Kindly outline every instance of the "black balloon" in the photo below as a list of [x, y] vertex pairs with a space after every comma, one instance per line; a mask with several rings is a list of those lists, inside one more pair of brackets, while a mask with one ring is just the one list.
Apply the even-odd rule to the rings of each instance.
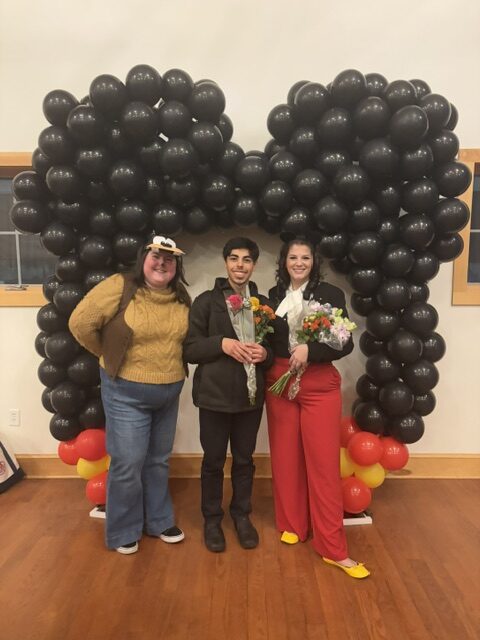
[[74, 203], [80, 199], [84, 190], [84, 186], [81, 175], [73, 166], [65, 165], [54, 165], [47, 171], [46, 180], [48, 187], [53, 194], [66, 203]]
[[86, 291], [88, 291], [114, 273], [112, 269], [99, 269], [95, 270], [89, 270], [86, 274], [83, 281]]
[[188, 139], [197, 153], [201, 162], [205, 163], [213, 160], [219, 157], [223, 149], [223, 139], [219, 128], [213, 124], [208, 122], [196, 122], [191, 127], [188, 135]]
[[60, 164], [67, 163], [73, 158], [74, 150], [74, 144], [67, 129], [63, 127], [53, 125], [43, 130], [40, 134], [38, 140], [38, 146], [43, 153], [55, 164]]
[[237, 164], [245, 155], [241, 147], [235, 143], [230, 141], [225, 144], [221, 153], [215, 160], [214, 164], [217, 170], [224, 175], [230, 177], [234, 175]]
[[365, 98], [357, 105], [353, 114], [353, 124], [355, 132], [361, 139], [366, 140], [384, 136], [387, 132], [390, 119], [390, 110], [387, 104], [382, 98], [375, 96], [370, 96]]
[[84, 429], [101, 428], [105, 428], [105, 416], [101, 398], [90, 398], [83, 406], [78, 416], [79, 422]]
[[44, 247], [51, 253], [58, 256], [66, 254], [76, 246], [77, 238], [75, 233], [72, 228], [60, 222], [52, 222], [44, 228], [41, 234], [41, 241]]
[[88, 352], [85, 352], [75, 357], [69, 365], [67, 369], [68, 378], [77, 385], [89, 387], [100, 383], [98, 359]]
[[403, 189], [402, 200], [402, 206], [404, 210], [410, 213], [422, 213], [429, 212], [437, 204], [439, 193], [436, 183], [432, 180], [426, 178], [416, 181], [410, 182], [405, 185]]
[[380, 213], [377, 205], [370, 201], [364, 200], [357, 208], [350, 212], [349, 221], [349, 232], [375, 231], [379, 228], [380, 222]]
[[428, 391], [424, 394], [420, 395], [416, 395], [414, 398], [413, 410], [420, 415], [423, 416], [429, 415], [434, 409], [436, 405], [436, 400], [435, 396], [432, 391]]
[[82, 430], [82, 428], [79, 423], [77, 417], [73, 416], [65, 416], [57, 413], [51, 418], [49, 427], [51, 435], [56, 439], [62, 441], [68, 441], [77, 437]]
[[422, 358], [415, 362], [404, 366], [402, 373], [402, 377], [416, 395], [422, 395], [434, 388], [438, 382], [439, 378], [438, 371], [434, 364]]
[[365, 77], [361, 72], [354, 69], [349, 69], [341, 72], [335, 77], [331, 85], [331, 93], [333, 103], [342, 107], [351, 107], [367, 95], [367, 82]]
[[296, 93], [294, 99], [294, 113], [297, 120], [303, 123], [314, 124], [329, 107], [331, 102], [330, 94], [324, 86], [315, 82], [309, 82], [301, 86]]
[[99, 269], [107, 267], [112, 260], [112, 248], [110, 240], [101, 236], [90, 236], [79, 243], [79, 255], [82, 262], [89, 267], [93, 269]]
[[157, 119], [160, 132], [170, 138], [181, 137], [186, 136], [192, 123], [192, 116], [186, 105], [178, 101], [173, 100], [163, 103], [159, 108], [157, 114]]
[[258, 201], [255, 197], [243, 194], [239, 194], [234, 201], [232, 208], [232, 214], [233, 220], [238, 226], [243, 227], [248, 226], [259, 221], [262, 209]]
[[206, 209], [196, 206], [185, 212], [184, 223], [185, 230], [194, 234], [200, 234], [205, 232], [213, 225], [213, 217]]
[[62, 283], [58, 288], [54, 295], [53, 301], [59, 312], [67, 316], [70, 314], [80, 301], [84, 295], [85, 291], [82, 285], [77, 283]]
[[440, 194], [448, 198], [452, 198], [462, 194], [469, 186], [472, 179], [472, 175], [470, 169], [463, 163], [453, 161], [437, 166], [433, 172], [433, 176]]
[[319, 171], [312, 169], [305, 169], [297, 174], [293, 182], [292, 187], [295, 198], [300, 204], [310, 206], [314, 204], [328, 193], [328, 184], [326, 179]]
[[45, 349], [45, 343], [48, 338], [50, 334], [47, 333], [43, 331], [42, 331], [36, 336], [34, 344], [37, 354], [41, 356], [42, 358], [46, 358]]
[[52, 334], [45, 342], [45, 351], [46, 355], [52, 362], [65, 365], [71, 361], [78, 353], [80, 349], [79, 345], [70, 333], [65, 331]]
[[431, 243], [435, 235], [435, 226], [430, 216], [421, 213], [417, 214], [411, 213], [401, 217], [399, 221], [400, 236], [405, 245], [414, 250], [425, 250]]
[[469, 210], [467, 205], [462, 201], [456, 198], [447, 198], [439, 201], [432, 212], [430, 216], [434, 223], [436, 231], [442, 234], [457, 232], [464, 228], [468, 221], [469, 217]]
[[462, 253], [464, 246], [463, 238], [457, 233], [447, 234], [441, 236], [437, 236], [431, 246], [431, 250], [438, 258], [442, 262], [446, 262], [454, 260]]
[[353, 412], [355, 421], [362, 430], [381, 435], [384, 430], [386, 422], [386, 416], [377, 402], [370, 401], [368, 402], [360, 402], [355, 408]]
[[189, 74], [183, 70], [174, 68], [167, 71], [163, 74], [161, 91], [161, 95], [164, 100], [178, 100], [184, 102], [186, 101], [194, 85], [193, 81]]
[[314, 221], [319, 229], [328, 233], [333, 233], [341, 231], [345, 226], [348, 220], [349, 213], [347, 207], [335, 197], [331, 196], [327, 196], [322, 199], [312, 209]]
[[53, 301], [53, 297], [60, 284], [60, 282], [55, 275], [50, 275], [44, 282], [42, 288], [43, 293], [46, 299], [51, 302]]
[[90, 100], [94, 107], [108, 116], [112, 117], [119, 114], [122, 108], [127, 101], [128, 97], [127, 91], [125, 86], [119, 79], [112, 75], [104, 74], [95, 78], [91, 83], [89, 93]]
[[411, 78], [410, 83], [414, 86], [418, 100], [427, 94], [432, 92], [428, 84], [424, 81], [420, 79], [412, 79]]
[[396, 80], [391, 82], [390, 82], [384, 91], [383, 96], [393, 113], [394, 112], [408, 105], [414, 105], [417, 101], [417, 96], [414, 85], [410, 82], [405, 80]]
[[409, 281], [416, 284], [423, 284], [437, 275], [439, 268], [439, 259], [430, 251], [416, 253], [412, 269], [409, 271], [408, 276]]
[[438, 94], [430, 93], [420, 98], [419, 103], [427, 116], [429, 124], [429, 132], [432, 133], [439, 131], [446, 127], [451, 115], [451, 106], [447, 99]]
[[259, 200], [267, 214], [274, 216], [281, 216], [287, 213], [290, 209], [292, 201], [292, 191], [290, 187], [287, 183], [277, 180], [270, 182], [262, 189]]
[[384, 348], [384, 341], [377, 338], [372, 335], [365, 330], [360, 337], [359, 343], [360, 349], [365, 356], [369, 357], [376, 353], [381, 352]]
[[389, 311], [398, 311], [409, 304], [411, 297], [410, 290], [408, 284], [404, 279], [394, 278], [385, 278], [379, 287], [376, 294], [376, 298], [380, 306]]
[[209, 81], [205, 81], [200, 83], [196, 83], [192, 89], [188, 101], [188, 106], [193, 117], [200, 121], [204, 121], [208, 122], [217, 123], [225, 107], [225, 97], [222, 90], [216, 83]]
[[405, 150], [400, 157], [399, 173], [401, 178], [405, 180], [418, 180], [429, 174], [434, 162], [433, 154], [429, 145], [425, 143], [414, 149]]
[[386, 248], [381, 261], [381, 268], [385, 275], [392, 277], [402, 277], [410, 272], [415, 263], [415, 258], [413, 252], [407, 247], [399, 243], [394, 243]]
[[252, 195], [259, 193], [267, 183], [269, 178], [269, 171], [268, 164], [262, 157], [256, 156], [246, 156], [239, 161], [235, 169], [235, 180], [237, 185], [247, 194]]
[[442, 129], [442, 130], [430, 137], [428, 142], [433, 154], [434, 161], [438, 164], [442, 164], [454, 160], [457, 155], [459, 148], [459, 141], [456, 135], [448, 129]]
[[117, 233], [118, 229], [115, 213], [109, 207], [99, 206], [92, 209], [89, 221], [89, 229], [92, 234], [101, 236], [110, 237]]
[[132, 100], [139, 100], [151, 106], [156, 105], [162, 94], [162, 79], [159, 73], [151, 66], [144, 64], [140, 64], [133, 67], [128, 73], [126, 79], [126, 88], [129, 95]]
[[370, 73], [365, 76], [367, 87], [367, 91], [369, 95], [374, 96], [382, 96], [386, 87], [387, 87], [388, 83], [387, 79], [382, 75], [378, 73]]
[[66, 330], [68, 322], [66, 318], [59, 311], [53, 303], [49, 303], [40, 308], [36, 316], [37, 326], [43, 331], [49, 334], [61, 331]]
[[427, 133], [429, 125], [427, 116], [421, 107], [414, 105], [407, 105], [397, 110], [393, 115], [390, 122], [390, 136], [393, 143], [403, 149], [414, 149], [420, 145]]
[[369, 333], [378, 339], [383, 340], [389, 339], [398, 329], [400, 325], [400, 320], [397, 314], [393, 312], [378, 308], [376, 308], [368, 314], [366, 321], [366, 328]]
[[431, 362], [436, 362], [442, 358], [445, 354], [446, 350], [446, 346], [445, 341], [441, 335], [435, 332], [434, 332], [429, 335], [423, 338], [423, 357], [427, 360]]
[[351, 297], [351, 305], [354, 311], [358, 314], [362, 316], [367, 316], [373, 311], [377, 308], [377, 303], [375, 298], [371, 296], [362, 296], [357, 293], [353, 293]]
[[113, 237], [112, 243], [114, 255], [119, 263], [126, 265], [132, 265], [135, 261], [139, 250], [145, 243], [143, 238], [141, 235], [130, 233], [120, 233]]
[[409, 286], [411, 294], [411, 303], [421, 301], [425, 302], [428, 300], [430, 293], [428, 286], [425, 284], [416, 284], [410, 283]]
[[367, 374], [363, 374], [357, 381], [356, 386], [356, 391], [362, 400], [368, 401], [369, 400], [377, 400], [379, 394], [380, 388]]
[[316, 156], [319, 150], [316, 137], [315, 129], [311, 126], [303, 126], [295, 129], [290, 138], [288, 145], [288, 150], [298, 157], [303, 163], [310, 163]]
[[114, 194], [119, 197], [134, 197], [142, 190], [144, 183], [144, 175], [139, 165], [131, 160], [122, 160], [117, 162], [112, 166], [108, 176], [108, 185]]
[[401, 416], [406, 414], [412, 410], [414, 402], [414, 396], [408, 385], [399, 380], [395, 380], [384, 385], [379, 392], [379, 403], [388, 416]]
[[391, 182], [387, 182], [372, 189], [371, 198], [378, 206], [383, 216], [393, 218], [399, 215], [401, 207], [401, 188], [398, 184]]
[[45, 97], [42, 104], [43, 112], [47, 120], [54, 125], [65, 125], [69, 112], [78, 105], [78, 100], [70, 93], [64, 90], [52, 90]]
[[424, 432], [424, 423], [422, 417], [414, 411], [412, 411], [405, 415], [391, 419], [388, 425], [388, 431], [392, 436], [401, 442], [408, 444], [416, 442], [421, 438]]
[[370, 188], [370, 180], [366, 171], [360, 166], [351, 165], [339, 168], [335, 176], [333, 182], [334, 191], [339, 198], [349, 204], [358, 205], [366, 198]]
[[80, 104], [69, 113], [67, 121], [67, 129], [73, 139], [80, 145], [84, 147], [97, 146], [106, 140], [107, 127], [103, 115], [92, 106], [84, 105]]
[[15, 228], [22, 232], [29, 233], [39, 233], [45, 228], [49, 220], [49, 215], [48, 210], [44, 205], [37, 201], [31, 200], [21, 200], [14, 204], [10, 210], [10, 218]]
[[399, 377], [400, 373], [400, 367], [383, 352], [373, 353], [367, 360], [366, 365], [366, 372], [377, 384], [382, 385], [392, 381]]
[[75, 156], [75, 166], [81, 174], [89, 177], [101, 179], [108, 171], [110, 163], [109, 153], [105, 147], [96, 147], [95, 148], [85, 149], [79, 149]]
[[420, 359], [423, 351], [423, 344], [421, 340], [417, 335], [402, 328], [399, 328], [390, 338], [387, 344], [387, 351], [392, 360], [398, 363], [407, 364], [413, 363]]
[[64, 366], [53, 362], [48, 359], [44, 359], [40, 364], [38, 368], [38, 376], [41, 383], [48, 388], [54, 387], [66, 379], [67, 375], [67, 372]]
[[360, 165], [375, 179], [385, 179], [394, 176], [398, 170], [400, 159], [398, 151], [390, 142], [387, 138], [376, 138], [366, 142], [360, 150], [359, 159]]
[[45, 200], [48, 194], [44, 180], [39, 174], [34, 171], [22, 171], [13, 178], [12, 185], [13, 194], [16, 200], [35, 200], [40, 201]]
[[364, 267], [369, 267], [376, 266], [380, 261], [384, 248], [383, 242], [377, 234], [373, 232], [361, 232], [352, 237], [349, 244], [349, 250], [348, 255], [352, 262]]
[[293, 233], [294, 235], [303, 236], [307, 236], [312, 227], [311, 217], [308, 208], [297, 206], [292, 208], [286, 216], [282, 219], [281, 230], [283, 232]]
[[314, 161], [314, 165], [322, 174], [328, 178], [333, 178], [339, 169], [343, 167], [351, 165], [351, 158], [348, 151], [341, 149], [338, 150], [322, 150], [317, 156]]
[[431, 305], [425, 302], [414, 302], [404, 309], [401, 319], [402, 326], [409, 331], [421, 337], [426, 337], [435, 329], [438, 323], [438, 314], [435, 308]]
[[169, 204], [160, 204], [152, 210], [152, 222], [155, 233], [168, 235], [170, 236], [178, 234], [182, 230], [183, 219], [182, 212], [174, 206]]
[[353, 266], [349, 274], [349, 281], [355, 291], [362, 295], [367, 296], [375, 293], [380, 285], [382, 278], [382, 272], [376, 267], [368, 267], [366, 268], [357, 266]]
[[338, 232], [331, 234], [323, 234], [319, 242], [318, 247], [321, 255], [329, 259], [339, 260], [347, 255], [349, 237], [347, 233], [343, 232]]
[[51, 390], [47, 388], [45, 388], [42, 393], [41, 398], [42, 406], [49, 412], [55, 414], [56, 412], [51, 403], [51, 399], [50, 396]]
[[349, 145], [353, 136], [353, 125], [351, 115], [346, 109], [339, 107], [335, 107], [326, 111], [321, 118], [316, 127], [319, 142], [326, 148], [336, 149], [340, 149]]
[[296, 127], [296, 122], [294, 116], [294, 112], [292, 107], [286, 104], [280, 104], [273, 108], [270, 112], [267, 119], [267, 126], [268, 130], [275, 140], [283, 144], [288, 143], [292, 134]]

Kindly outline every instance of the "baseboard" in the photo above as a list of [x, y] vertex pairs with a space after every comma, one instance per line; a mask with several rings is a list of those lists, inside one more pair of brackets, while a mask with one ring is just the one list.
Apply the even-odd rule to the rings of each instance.
[[[411, 478], [480, 478], [480, 454], [412, 454], [406, 468], [396, 472], [389, 473], [388, 478], [400, 479]], [[17, 461], [29, 478], [78, 478], [75, 466], [66, 465], [55, 454], [16, 454]], [[200, 476], [201, 454], [173, 454], [170, 460], [171, 477], [178, 478], [196, 478]], [[255, 455], [256, 477], [263, 478], [271, 478], [270, 458], [268, 454]], [[230, 475], [231, 460], [229, 455], [226, 466], [226, 477]]]

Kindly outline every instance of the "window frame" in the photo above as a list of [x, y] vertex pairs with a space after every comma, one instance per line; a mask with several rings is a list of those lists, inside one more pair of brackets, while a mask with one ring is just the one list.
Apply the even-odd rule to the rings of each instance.
[[[9, 285], [1, 285], [0, 286], [0, 307], [40, 307], [49, 302], [44, 296], [42, 285], [25, 285], [26, 289], [21, 289], [15, 290], [9, 289]], [[31, 152], [0, 152], [0, 178], [13, 178], [20, 172], [33, 169], [31, 162], [32, 156]]]
[[[464, 229], [459, 232], [464, 242], [464, 249], [459, 257], [454, 261], [453, 270], [452, 305], [480, 305], [480, 283], [468, 283], [469, 252], [470, 246], [471, 216], [468, 222]], [[462, 201], [472, 210], [474, 178], [475, 174], [475, 165], [480, 163], [480, 149], [461, 149], [458, 155], [458, 159], [466, 165], [470, 170], [472, 174], [472, 181], [468, 189], [458, 198]]]

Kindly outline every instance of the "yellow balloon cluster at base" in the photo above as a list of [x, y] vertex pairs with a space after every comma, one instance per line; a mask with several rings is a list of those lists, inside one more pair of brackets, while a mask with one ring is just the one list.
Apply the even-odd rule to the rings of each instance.
[[342, 447], [340, 449], [340, 472], [341, 478], [345, 478], [350, 476], [354, 474], [355, 469], [355, 465], [351, 459], [346, 448]]
[[110, 464], [110, 457], [111, 456], [107, 455], [102, 458], [98, 460], [94, 461], [89, 461], [83, 458], [79, 458], [76, 466], [78, 475], [84, 479], [88, 480], [93, 477], [105, 471], [109, 468]]

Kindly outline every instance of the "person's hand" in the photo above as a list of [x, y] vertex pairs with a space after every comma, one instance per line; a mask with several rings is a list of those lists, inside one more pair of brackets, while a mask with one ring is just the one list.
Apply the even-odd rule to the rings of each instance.
[[308, 346], [305, 344], [300, 344], [293, 348], [291, 356], [289, 362], [290, 371], [296, 373], [302, 369], [306, 367], [308, 359]]
[[229, 338], [222, 338], [222, 349], [225, 354], [233, 358], [239, 362], [243, 364], [249, 364], [253, 363], [250, 349], [247, 344], [245, 344], [237, 340]]
[[263, 362], [267, 357], [267, 352], [265, 348], [261, 345], [256, 343], [246, 343], [246, 345], [249, 349], [252, 359], [252, 363], [257, 364]]

